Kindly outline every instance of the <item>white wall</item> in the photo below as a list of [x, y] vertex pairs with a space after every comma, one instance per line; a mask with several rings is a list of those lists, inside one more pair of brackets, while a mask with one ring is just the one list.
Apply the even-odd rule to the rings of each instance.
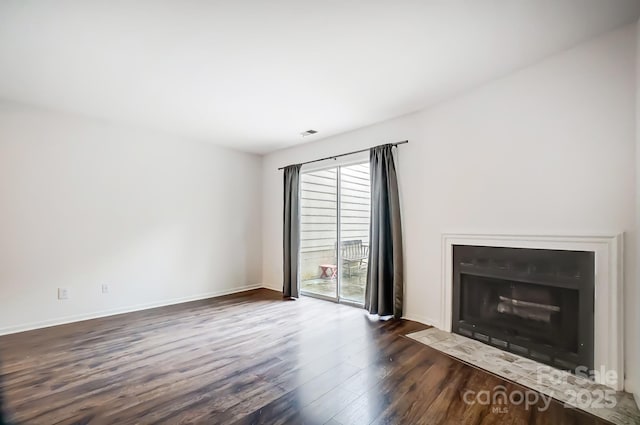
[[[636, 72], [635, 76], [636, 88], [636, 157], [636, 246], [640, 247], [640, 20], [636, 25]], [[636, 252], [636, 257], [634, 263], [636, 266], [635, 284], [634, 288], [635, 292], [635, 308], [632, 309], [635, 316], [632, 328], [635, 332], [631, 337], [631, 343], [635, 343], [635, 352], [631, 353], [634, 359], [640, 358], [640, 312], [638, 312], [638, 306], [640, 306], [640, 275], [638, 265], [640, 262], [640, 248]], [[640, 407], [640, 367], [632, 369], [632, 373], [629, 378], [636, 401]]]
[[[118, 311], [235, 291], [260, 282], [261, 272], [261, 157], [216, 147], [209, 143], [185, 140], [106, 124], [98, 121], [49, 112], [7, 103], [0, 103], [0, 333]], [[57, 300], [57, 287], [69, 287], [70, 299], [62, 301]], [[109, 284], [111, 291], [107, 296], [100, 293], [103, 282]]]
[[[424, 111], [331, 138], [270, 154], [263, 160], [263, 192], [274, 195], [263, 199], [263, 282], [276, 290], [281, 288], [281, 252], [282, 176], [276, 167], [384, 143], [409, 139], [410, 143], [399, 148], [399, 166], [405, 238], [406, 317], [438, 325], [441, 311], [441, 233], [451, 231], [513, 233], [580, 234], [632, 232], [635, 227], [635, 26], [629, 26], [582, 45]], [[636, 282], [634, 266], [636, 238], [626, 240], [626, 289], [630, 295]], [[632, 343], [625, 348], [628, 372], [635, 373], [638, 367]], [[627, 321], [627, 341], [636, 341], [639, 330], [637, 322]], [[631, 318], [636, 305], [633, 298], [626, 298], [626, 315]]]

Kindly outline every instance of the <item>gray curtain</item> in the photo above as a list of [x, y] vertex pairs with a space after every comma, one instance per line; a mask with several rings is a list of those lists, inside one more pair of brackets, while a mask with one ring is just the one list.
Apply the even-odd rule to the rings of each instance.
[[384, 145], [370, 149], [371, 199], [370, 241], [365, 299], [365, 307], [370, 313], [382, 316], [392, 315], [397, 318], [402, 317], [403, 301], [403, 259], [400, 208], [397, 178], [392, 145]]
[[299, 273], [299, 261], [298, 257], [300, 242], [300, 201], [299, 197], [300, 179], [300, 171], [301, 165], [292, 165], [284, 168], [284, 200], [283, 223], [283, 296], [288, 297], [299, 297], [299, 281], [298, 277]]

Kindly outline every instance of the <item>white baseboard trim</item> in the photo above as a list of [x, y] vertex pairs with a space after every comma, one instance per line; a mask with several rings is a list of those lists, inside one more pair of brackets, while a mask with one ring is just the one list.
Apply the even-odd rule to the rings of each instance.
[[93, 319], [155, 308], [210, 298], [218, 297], [262, 288], [271, 289], [260, 284], [254, 284], [222, 291], [214, 291], [191, 296], [183, 297], [160, 301], [99, 311], [94, 313], [74, 315], [65, 317], [42, 321], [29, 323], [23, 325], [0, 328], [0, 336], [32, 330], [39, 329]]
[[404, 319], [409, 320], [421, 323], [426, 325], [431, 326], [438, 328], [440, 328], [438, 320], [421, 316], [413, 315], [405, 315], [401, 317]]
[[275, 291], [282, 292], [282, 285], [275, 287], [271, 285], [263, 283], [262, 286], [263, 288], [273, 290]]

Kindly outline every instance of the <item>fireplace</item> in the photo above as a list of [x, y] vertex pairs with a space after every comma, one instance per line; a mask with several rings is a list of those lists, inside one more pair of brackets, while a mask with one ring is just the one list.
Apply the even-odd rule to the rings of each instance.
[[594, 289], [595, 253], [588, 251], [580, 251], [463, 245], [453, 245], [452, 278], [452, 331], [513, 353], [562, 369], [575, 370], [579, 365], [594, 369]]

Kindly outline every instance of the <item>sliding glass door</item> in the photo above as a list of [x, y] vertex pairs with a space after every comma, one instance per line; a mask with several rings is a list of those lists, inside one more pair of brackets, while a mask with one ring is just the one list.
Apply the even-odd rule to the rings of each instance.
[[303, 294], [310, 295], [337, 300], [338, 296], [337, 288], [338, 264], [336, 250], [338, 233], [338, 167], [323, 170], [301, 173], [301, 245], [300, 260], [301, 290]]
[[339, 231], [341, 266], [339, 284], [339, 295], [341, 299], [357, 303], [364, 304], [364, 293], [366, 281], [367, 264], [369, 241], [370, 195], [369, 162], [366, 163], [340, 167], [340, 185]]
[[363, 304], [364, 298], [369, 238], [370, 186], [368, 162], [354, 165], [342, 166], [301, 173], [301, 250], [300, 254], [301, 276], [301, 289], [303, 294], [332, 300]]

